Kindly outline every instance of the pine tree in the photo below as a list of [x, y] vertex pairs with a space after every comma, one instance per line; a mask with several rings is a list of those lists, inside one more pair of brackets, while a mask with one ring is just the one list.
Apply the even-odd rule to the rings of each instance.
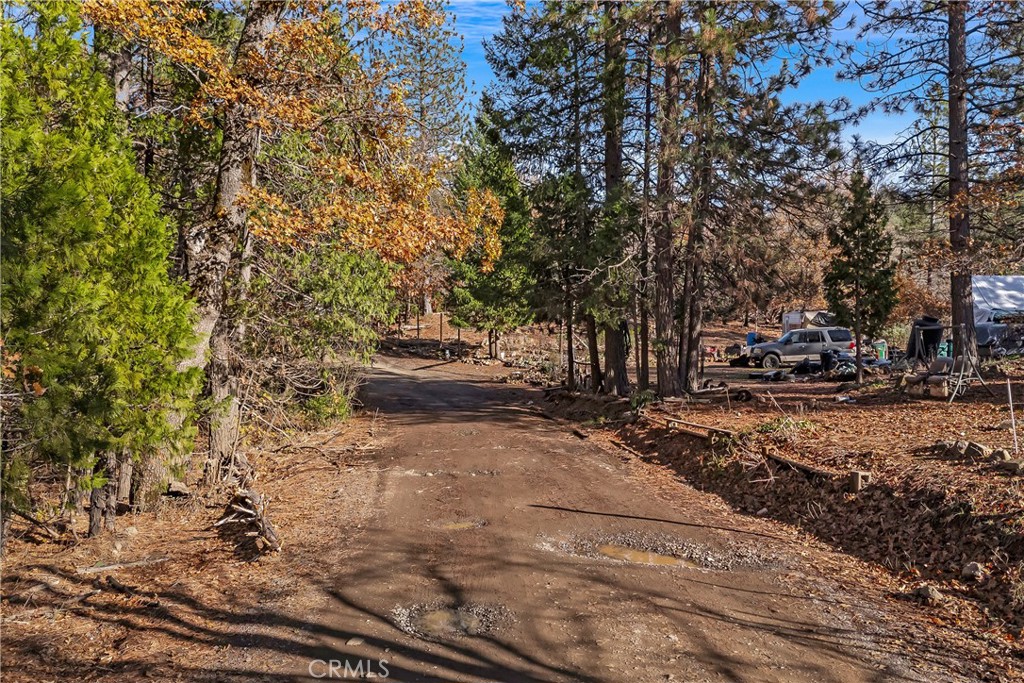
[[454, 325], [488, 331], [490, 340], [496, 340], [499, 335], [528, 323], [534, 317], [531, 295], [536, 283], [532, 261], [532, 226], [529, 201], [507, 150], [503, 146], [487, 115], [485, 98], [484, 108], [477, 120], [476, 132], [464, 152], [462, 166], [456, 177], [459, 192], [464, 193], [488, 189], [500, 200], [504, 215], [498, 234], [501, 245], [501, 257], [489, 265], [482, 248], [474, 248], [463, 259], [450, 261], [453, 283], [447, 302]]
[[1013, 140], [1020, 137], [1024, 95], [1020, 87], [1022, 67], [1020, 37], [1024, 29], [1024, 16], [1019, 2], [970, 2], [963, 0], [921, 3], [910, 0], [890, 2], [877, 1], [864, 4], [865, 20], [857, 36], [858, 42], [840, 75], [878, 94], [871, 105], [892, 113], [916, 112], [923, 120], [944, 107], [945, 121], [940, 122], [942, 154], [948, 161], [941, 178], [931, 178], [935, 170], [917, 163], [935, 125], [913, 126], [891, 143], [877, 146], [871, 151], [875, 161], [890, 170], [902, 170], [910, 181], [927, 185], [931, 196], [945, 195], [945, 212], [948, 216], [948, 258], [954, 346], [957, 355], [978, 361], [973, 305], [972, 278], [981, 244], [994, 238], [1017, 246], [1022, 228], [1019, 212], [1016, 221], [991, 208], [1011, 203], [1019, 207], [1020, 167], [1014, 172]]
[[892, 238], [886, 231], [886, 209], [880, 197], [873, 191], [872, 182], [858, 165], [850, 176], [849, 193], [839, 219], [828, 231], [828, 239], [834, 253], [824, 280], [826, 299], [838, 323], [853, 327], [856, 342], [857, 382], [862, 381], [862, 337], [872, 338], [879, 333], [897, 302], [894, 284], [895, 270], [891, 262]]
[[197, 373], [177, 371], [194, 341], [186, 286], [168, 277], [167, 260], [173, 239], [168, 223], [159, 216], [157, 199], [135, 167], [111, 88], [77, 36], [82, 29], [75, 2], [34, 4], [34, 20], [28, 33], [13, 21], [2, 22], [2, 194], [0, 217], [2, 224], [4, 395], [17, 394], [20, 400], [13, 415], [5, 415], [3, 493], [5, 518], [13, 506], [24, 505], [24, 464], [42, 461], [68, 473], [81, 473], [80, 487], [93, 489], [90, 533], [113, 527], [121, 475], [133, 460], [145, 458], [164, 445], [184, 446], [191, 431], [189, 424], [171, 426], [169, 414], [184, 414], [196, 388]]
[[[592, 298], [606, 255], [594, 247], [599, 224], [598, 197], [602, 187], [603, 153], [599, 138], [602, 128], [600, 88], [602, 43], [593, 39], [597, 19], [590, 6], [581, 2], [547, 2], [542, 5], [516, 9], [503, 19], [503, 30], [485, 45], [487, 58], [499, 82], [493, 90], [493, 118], [523, 177], [532, 177], [528, 188], [536, 214], [534, 235], [540, 266], [537, 274], [539, 303], [543, 313], [564, 318], [567, 326], [569, 387], [576, 388], [575, 367], [574, 322], [584, 320], [593, 390], [600, 389], [602, 376], [595, 309], [601, 298]], [[557, 311], [551, 307], [552, 300], [558, 301]]]

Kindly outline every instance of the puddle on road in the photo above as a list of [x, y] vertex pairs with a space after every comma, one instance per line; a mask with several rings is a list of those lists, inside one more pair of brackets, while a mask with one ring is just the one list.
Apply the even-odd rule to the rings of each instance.
[[596, 547], [597, 552], [601, 555], [612, 559], [634, 563], [664, 566], [680, 566], [690, 568], [698, 568], [697, 564], [678, 557], [647, 551], [634, 549], [616, 544], [601, 544]]
[[439, 525], [439, 528], [450, 531], [459, 531], [480, 528], [486, 525], [488, 523], [483, 520], [467, 520], [465, 521], [456, 521], [444, 523]]
[[607, 559], [657, 567], [719, 571], [775, 569], [785, 565], [781, 558], [773, 553], [747, 544], [727, 542], [720, 545], [712, 546], [663, 534], [656, 534], [633, 530], [619, 533], [580, 536], [573, 534], [552, 536], [540, 535], [537, 547], [544, 550], [593, 559]]
[[394, 470], [394, 476], [427, 477], [439, 477], [450, 478], [467, 476], [474, 477], [493, 477], [501, 474], [500, 470], [492, 470], [488, 469], [480, 470], [471, 470], [462, 472], [441, 470], [423, 471], [412, 469], [406, 469], [404, 470]]
[[479, 633], [482, 623], [480, 618], [464, 611], [448, 609], [435, 609], [424, 612], [416, 617], [412, 623], [415, 629], [424, 635], [442, 638], [457, 635], [475, 635]]
[[392, 611], [393, 621], [398, 628], [414, 636], [428, 640], [446, 640], [463, 637], [480, 636], [493, 630], [501, 623], [511, 619], [511, 614], [505, 607], [474, 604], [447, 606], [435, 603], [427, 605], [416, 605], [409, 607], [397, 606]]

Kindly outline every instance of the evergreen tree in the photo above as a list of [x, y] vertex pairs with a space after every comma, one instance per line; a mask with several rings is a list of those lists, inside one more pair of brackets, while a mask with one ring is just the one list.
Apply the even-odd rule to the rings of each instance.
[[173, 238], [168, 225], [158, 214], [158, 202], [135, 166], [111, 88], [77, 36], [82, 29], [75, 2], [35, 4], [31, 31], [5, 19], [0, 30], [2, 49], [2, 202], [2, 324], [4, 332], [4, 397], [18, 396], [18, 404], [5, 417], [3, 464], [4, 516], [25, 503], [26, 465], [40, 461], [82, 476], [81, 487], [94, 489], [90, 533], [112, 527], [119, 493], [118, 481], [131, 460], [151, 456], [158, 447], [182, 442], [192, 431], [168, 420], [170, 413], [183, 414], [196, 388], [197, 373], [177, 371], [194, 341], [186, 286], [168, 277], [167, 261]]
[[465, 110], [466, 82], [466, 64], [462, 61], [463, 39], [456, 29], [456, 17], [450, 13], [448, 0], [426, 0], [422, 3], [432, 20], [418, 24], [417, 29], [399, 33], [391, 43], [390, 59], [394, 67], [394, 79], [407, 83], [403, 101], [412, 114], [409, 122], [410, 150], [417, 162], [422, 164], [441, 163], [450, 166], [456, 159], [456, 145], [465, 135], [468, 123]]
[[[948, 215], [948, 258], [954, 346], [956, 354], [977, 361], [977, 345], [973, 306], [972, 278], [978, 259], [979, 246], [994, 239], [1019, 247], [1022, 222], [1020, 212], [1002, 212], [1008, 202], [1019, 209], [1020, 169], [1014, 170], [1013, 138], [1020, 138], [1024, 93], [1020, 87], [1022, 67], [1020, 37], [1024, 28], [1024, 13], [1019, 2], [970, 2], [963, 0], [924, 3], [907, 0], [892, 2], [877, 0], [863, 4], [865, 20], [842, 76], [877, 94], [871, 105], [893, 113], [913, 112], [926, 120], [944, 109], [945, 121], [911, 127], [891, 143], [875, 146], [874, 158], [889, 169], [901, 169], [911, 184], [925, 184], [931, 197], [945, 196], [944, 212]], [[940, 133], [938, 142], [946, 167], [938, 178], [932, 165], [919, 163], [922, 148], [931, 149], [936, 127]]]
[[493, 356], [498, 335], [530, 322], [533, 316], [531, 295], [536, 283], [531, 261], [532, 227], [529, 202], [507, 150], [501, 144], [496, 130], [490, 124], [485, 110], [478, 118], [475, 134], [464, 154], [464, 160], [456, 181], [461, 193], [489, 189], [501, 202], [504, 218], [499, 230], [501, 257], [487, 268], [487, 258], [482, 248], [474, 248], [462, 260], [452, 260], [453, 285], [448, 300], [453, 324], [488, 331]]
[[872, 339], [882, 328], [896, 303], [896, 294], [894, 284], [895, 270], [891, 263], [892, 237], [886, 232], [886, 210], [881, 198], [873, 192], [872, 183], [859, 166], [853, 172], [850, 180], [849, 193], [839, 219], [828, 232], [829, 242], [834, 251], [829, 270], [824, 278], [826, 300], [838, 323], [853, 327], [856, 342], [857, 382], [862, 381], [862, 352], [861, 343], [862, 335]]
[[[503, 19], [503, 30], [485, 45], [488, 60], [499, 81], [493, 89], [494, 120], [523, 177], [530, 177], [529, 191], [537, 213], [535, 224], [536, 245], [541, 266], [538, 273], [539, 298], [546, 313], [562, 316], [567, 325], [569, 386], [575, 388], [574, 322], [580, 317], [585, 324], [592, 388], [596, 391], [603, 385], [598, 340], [598, 320], [604, 318], [605, 297], [598, 290], [610, 264], [621, 259], [621, 252], [605, 248], [617, 246], [601, 223], [600, 196], [604, 188], [604, 173], [602, 78], [603, 42], [595, 39], [599, 16], [591, 5], [581, 2], [546, 2], [541, 5], [515, 9]], [[552, 300], [559, 301], [557, 314], [550, 306]]]

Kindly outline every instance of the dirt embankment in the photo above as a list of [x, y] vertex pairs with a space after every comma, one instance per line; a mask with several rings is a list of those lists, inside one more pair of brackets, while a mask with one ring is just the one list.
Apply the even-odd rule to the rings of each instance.
[[[713, 441], [679, 431], [665, 421], [669, 411], [648, 410], [643, 418], [636, 419], [627, 401], [557, 391], [548, 395], [548, 412], [576, 421], [585, 427], [606, 427], [639, 457], [667, 466], [696, 488], [716, 493], [738, 510], [783, 521], [799, 527], [847, 553], [880, 565], [890, 572], [892, 596], [912, 599], [912, 591], [926, 585], [940, 589], [942, 595], [935, 610], [936, 620], [965, 627], [997, 640], [1024, 657], [1020, 642], [1024, 616], [1024, 539], [1021, 509], [1008, 505], [1002, 513], [993, 513], [991, 503], [979, 509], [969, 491], [944, 486], [933, 476], [909, 476], [880, 467], [871, 468], [872, 480], [856, 493], [851, 492], [850, 469], [816, 463], [814, 455], [800, 452], [800, 431], [810, 423], [780, 416], [759, 428], [736, 431], [732, 438], [719, 434]], [[991, 473], [1011, 491], [1020, 484], [1010, 478]]]

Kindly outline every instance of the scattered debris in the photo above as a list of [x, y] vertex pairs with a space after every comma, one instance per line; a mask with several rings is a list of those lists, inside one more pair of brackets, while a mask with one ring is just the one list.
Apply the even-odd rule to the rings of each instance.
[[168, 484], [166, 495], [182, 497], [190, 496], [192, 492], [190, 488], [183, 482], [175, 480], [171, 480]]
[[1007, 449], [994, 449], [990, 457], [990, 461], [997, 463], [1012, 460], [1012, 456]]
[[997, 468], [1012, 475], [1018, 475], [1016, 476], [1024, 475], [1024, 460], [1010, 460], [996, 463]]
[[851, 493], [858, 493], [871, 482], [871, 475], [869, 472], [854, 470], [848, 474], [848, 491]]
[[275, 552], [281, 550], [281, 543], [274, 528], [267, 515], [267, 507], [270, 500], [251, 490], [239, 489], [228, 504], [225, 514], [221, 519], [214, 523], [215, 528], [228, 524], [241, 524], [252, 529], [243, 535], [253, 539], [253, 544], [258, 552]]
[[979, 582], [984, 578], [985, 574], [984, 566], [977, 562], [971, 562], [966, 564], [961, 571], [961, 578], [968, 581]]
[[984, 445], [974, 442], [968, 442], [964, 455], [967, 457], [977, 461], [988, 459], [991, 455], [992, 449]]
[[937, 588], [928, 584], [925, 584], [913, 590], [910, 596], [926, 605], [935, 606], [942, 603], [943, 595]]

